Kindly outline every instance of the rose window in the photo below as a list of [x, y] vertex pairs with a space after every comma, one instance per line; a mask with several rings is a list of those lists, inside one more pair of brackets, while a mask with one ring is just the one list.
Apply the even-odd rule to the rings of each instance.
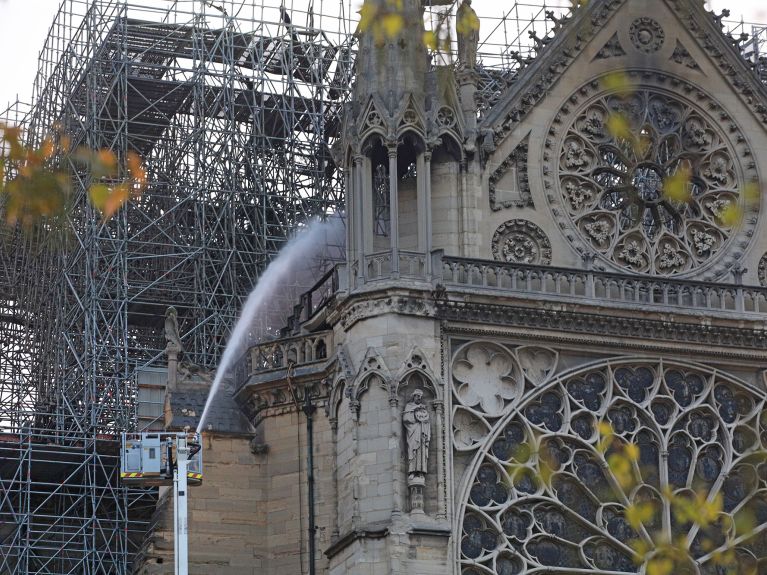
[[607, 94], [592, 100], [577, 113], [562, 137], [557, 171], [563, 206], [581, 237], [593, 250], [621, 268], [634, 272], [664, 275], [675, 275], [705, 266], [718, 258], [736, 231], [737, 218], [732, 215], [742, 208], [742, 178], [733, 148], [708, 114], [675, 96], [645, 87], [628, 94]]
[[[729, 572], [722, 562], [723, 552], [745, 573], [762, 572], [767, 564], [767, 463], [762, 455], [767, 447], [767, 416], [763, 415], [765, 399], [762, 393], [716, 371], [693, 365], [623, 360], [590, 367], [532, 389], [506, 412], [481, 443], [468, 473], [460, 516], [459, 550], [462, 575], [490, 575], [594, 573], [598, 574], [645, 573], [668, 539], [684, 543], [686, 557], [674, 572], [686, 575], [716, 575]], [[708, 502], [720, 499], [722, 510], [707, 523], [679, 512], [678, 501], [694, 502], [697, 496]], [[631, 443], [637, 450], [626, 471], [632, 478], [628, 485], [608, 463], [613, 453]], [[616, 438], [605, 452], [599, 430], [609, 424]], [[643, 506], [652, 510], [637, 521], [631, 510]]]

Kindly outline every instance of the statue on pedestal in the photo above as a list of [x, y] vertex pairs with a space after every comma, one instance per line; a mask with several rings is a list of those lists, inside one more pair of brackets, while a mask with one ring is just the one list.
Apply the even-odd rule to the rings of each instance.
[[423, 487], [425, 483], [425, 477], [428, 472], [428, 464], [429, 446], [431, 435], [430, 415], [426, 406], [423, 402], [423, 393], [422, 389], [416, 389], [413, 393], [403, 412], [403, 422], [406, 432], [408, 467], [408, 485], [410, 492], [411, 510], [415, 512], [423, 512]]
[[166, 310], [164, 328], [164, 332], [166, 343], [165, 351], [168, 358], [168, 389], [173, 390], [176, 388], [178, 377], [179, 357], [183, 351], [183, 347], [180, 338], [176, 307], [170, 306]]
[[471, 0], [463, 0], [456, 13], [456, 27], [458, 46], [458, 58], [460, 65], [464, 68], [473, 70], [476, 66], [479, 40], [479, 28], [480, 24], [478, 16], [471, 6]]
[[166, 309], [165, 318], [165, 329], [166, 351], [174, 351], [178, 354], [182, 352], [183, 347], [180, 339], [176, 307], [170, 306]]

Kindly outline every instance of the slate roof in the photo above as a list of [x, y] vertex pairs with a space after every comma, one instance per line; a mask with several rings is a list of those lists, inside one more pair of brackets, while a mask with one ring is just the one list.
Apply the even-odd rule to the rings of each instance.
[[[183, 382], [178, 383], [177, 389], [168, 392], [167, 404], [173, 416], [167, 426], [168, 430], [181, 430], [188, 426], [192, 429], [196, 429], [208, 397], [210, 386], [206, 384]], [[243, 434], [252, 434], [254, 430], [232, 398], [230, 389], [223, 384], [214, 398], [206, 421], [205, 428], [218, 433]]]

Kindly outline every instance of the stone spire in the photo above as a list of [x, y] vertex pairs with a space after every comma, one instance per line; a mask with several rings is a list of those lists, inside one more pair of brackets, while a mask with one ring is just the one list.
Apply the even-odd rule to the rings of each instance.
[[[416, 101], [423, 101], [428, 67], [428, 56], [424, 43], [423, 8], [419, 0], [402, 0], [401, 9], [397, 10], [392, 0], [365, 0], [366, 7], [375, 15], [374, 20], [366, 30], [359, 32], [359, 50], [357, 62], [357, 75], [354, 97], [355, 102], [362, 107], [366, 105], [372, 95], [379, 105], [386, 107], [379, 112], [394, 116], [411, 95]], [[390, 36], [386, 34], [382, 21], [386, 16], [394, 13], [401, 14], [403, 24], [398, 31]]]

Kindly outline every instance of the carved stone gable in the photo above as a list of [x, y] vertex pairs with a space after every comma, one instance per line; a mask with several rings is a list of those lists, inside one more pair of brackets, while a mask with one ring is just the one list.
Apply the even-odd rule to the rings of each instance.
[[[640, 16], [630, 10], [640, 4], [621, 0], [593, 0], [580, 7], [559, 27], [555, 36], [546, 38], [538, 47], [536, 57], [522, 62], [512, 84], [485, 115], [479, 126], [479, 130], [493, 130], [496, 146], [513, 131], [536, 106], [556, 85], [606, 26], [623, 27], [621, 32], [610, 34], [594, 52], [593, 61], [615, 58], [622, 51], [640, 58], [631, 66], [649, 64], [652, 58], [660, 56], [694, 70], [702, 64], [689, 58], [689, 45], [679, 51], [676, 36], [681, 35], [698, 45], [720, 71], [722, 77], [752, 110], [762, 123], [767, 124], [767, 91], [752, 71], [749, 64], [733, 46], [732, 39], [725, 36], [717, 20], [706, 10], [703, 2], [691, 2], [687, 0], [649, 0], [641, 4], [644, 14]], [[665, 12], [648, 16], [652, 11]]]
[[617, 32], [616, 32], [604, 46], [599, 50], [594, 59], [597, 60], [625, 56], [626, 53], [621, 44]]
[[675, 48], [671, 58], [672, 61], [685, 66], [693, 70], [700, 71], [700, 68], [698, 64], [693, 58], [681, 42], [678, 39]]
[[529, 136], [526, 136], [489, 176], [489, 192], [491, 209], [497, 211], [505, 208], [518, 207], [534, 207], [529, 185], [528, 172], [528, 142]]

